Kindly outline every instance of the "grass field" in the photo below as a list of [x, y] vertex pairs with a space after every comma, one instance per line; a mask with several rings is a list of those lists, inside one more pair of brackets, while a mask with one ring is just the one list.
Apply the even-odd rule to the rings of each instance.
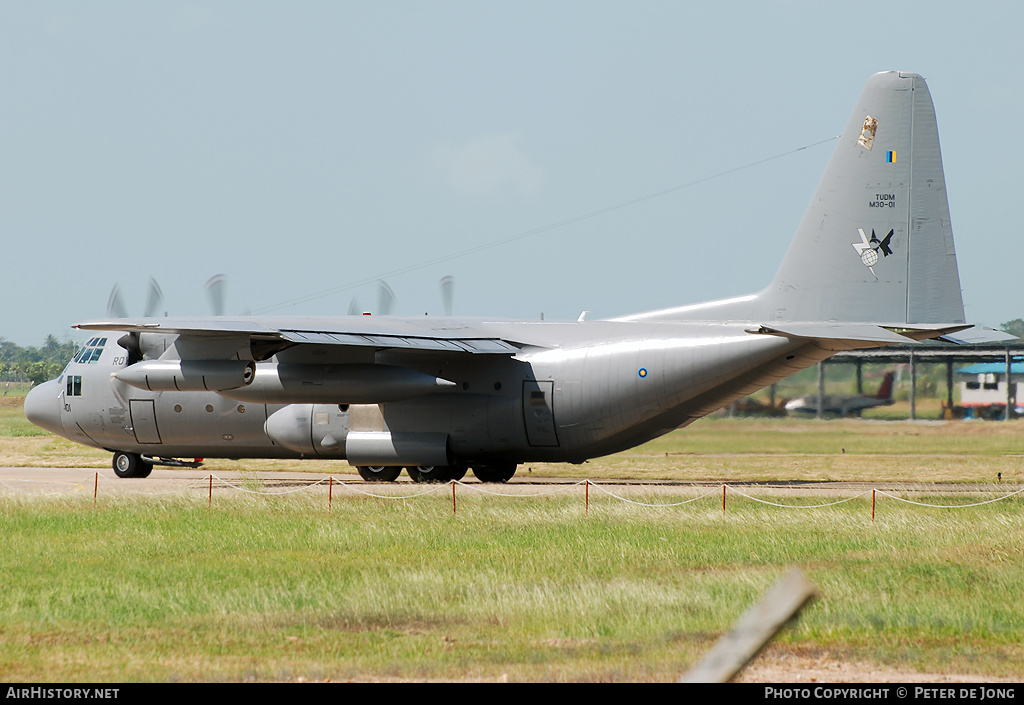
[[816, 654], [908, 671], [1018, 678], [1024, 675], [1024, 622], [1019, 609], [1024, 583], [1024, 509], [1019, 501], [955, 512], [911, 507], [887, 511], [873, 523], [862, 505], [788, 512], [733, 499], [725, 517], [717, 507], [654, 509], [597, 499], [585, 516], [577, 500], [463, 500], [454, 518], [443, 502], [345, 501], [330, 513], [304, 500], [220, 500], [212, 511], [202, 501], [107, 501], [100, 504], [6, 500], [0, 506], [4, 548], [0, 562], [7, 586], [0, 596], [0, 671], [6, 681], [407, 680], [673, 680], [691, 664], [791, 565], [800, 566], [822, 594], [772, 648], [773, 657]]
[[[664, 681], [677, 679], [789, 566], [800, 566], [821, 593], [761, 659], [825, 659], [952, 677], [1024, 679], [1024, 502], [1019, 497], [972, 508], [938, 509], [889, 501], [872, 522], [868, 498], [830, 507], [782, 509], [734, 496], [725, 514], [716, 500], [674, 507], [644, 507], [592, 493], [587, 514], [576, 497], [529, 499], [474, 495], [460, 498], [458, 514], [437, 497], [398, 501], [361, 497], [335, 501], [331, 513], [311, 497], [224, 497], [207, 509], [205, 499], [102, 498], [94, 508], [90, 499], [3, 498], [0, 502], [0, 570], [5, 577], [0, 603], [0, 676], [6, 681], [213, 681], [362, 680]], [[520, 474], [697, 479], [784, 479], [993, 481], [1000, 471], [1007, 487], [1021, 484], [1021, 422], [918, 424], [859, 421], [809, 422], [712, 418], [628, 453], [578, 466], [521, 466]], [[35, 432], [0, 407], [0, 463], [109, 467], [109, 457]], [[306, 467], [315, 472], [338, 472], [337, 464], [250, 463], [253, 470]], [[681, 497], [653, 493], [632, 498], [667, 505]], [[974, 502], [975, 497], [942, 497], [923, 500], [947, 505]], [[821, 498], [786, 499], [789, 505], [822, 504]]]

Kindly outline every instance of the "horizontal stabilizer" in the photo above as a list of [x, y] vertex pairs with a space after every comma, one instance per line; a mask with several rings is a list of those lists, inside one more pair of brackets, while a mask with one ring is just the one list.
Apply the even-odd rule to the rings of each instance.
[[815, 340], [840, 341], [881, 345], [909, 343], [914, 341], [880, 326], [868, 324], [816, 323], [787, 323], [782, 325], [776, 324], [746, 330], [750, 333]]
[[969, 344], [976, 344], [995, 343], [1009, 341], [1018, 339], [1017, 337], [1005, 332], [982, 326], [974, 326], [968, 329], [951, 334], [943, 335], [940, 339], [946, 341], [962, 345]]

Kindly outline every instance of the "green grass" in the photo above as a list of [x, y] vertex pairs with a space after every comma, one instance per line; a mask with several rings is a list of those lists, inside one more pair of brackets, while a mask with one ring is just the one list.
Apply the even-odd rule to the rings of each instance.
[[20, 397], [17, 404], [5, 405], [0, 405], [0, 438], [5, 437], [16, 438], [30, 436], [49, 436], [49, 432], [30, 423], [24, 415]]
[[[104, 498], [0, 498], [0, 672], [7, 681], [508, 680], [674, 680], [791, 565], [801, 566], [821, 595], [770, 648], [772, 655], [868, 662], [903, 671], [1024, 679], [1024, 617], [1024, 505], [1019, 498], [966, 509], [931, 509], [880, 497], [873, 523], [867, 498], [828, 508], [779, 509], [731, 494], [723, 516], [719, 495], [677, 508], [630, 505], [592, 491], [587, 515], [577, 493], [553, 498], [513, 499], [460, 493], [456, 516], [445, 493], [400, 501], [336, 495], [331, 512], [310, 496], [235, 498], [196, 499]], [[999, 471], [1008, 488], [1024, 483], [1023, 422], [926, 423], [709, 418], [631, 451], [577, 466], [537, 463], [521, 467], [518, 476], [723, 480], [830, 480], [992, 482]], [[0, 465], [109, 467], [110, 455], [32, 430], [16, 407], [0, 407]], [[243, 469], [245, 489], [260, 490], [263, 471], [304, 469], [321, 475], [348, 471], [338, 462], [211, 461], [209, 469]], [[976, 501], [974, 496], [928, 500], [946, 505]], [[639, 496], [638, 500], [669, 504], [681, 497]], [[779, 500], [796, 506], [821, 502], [807, 498]]]
[[[6, 586], [0, 597], [0, 670], [8, 681], [509, 679], [516, 680], [670, 680], [680, 676], [790, 565], [799, 565], [822, 593], [773, 649], [796, 654], [829, 652], [835, 658], [867, 660], [902, 669], [1024, 677], [1024, 620], [1018, 608], [1024, 593], [1024, 505], [1014, 501], [967, 510], [934, 510], [887, 502], [873, 523], [864, 500], [828, 509], [782, 510], [735, 497], [723, 517], [718, 499], [672, 508], [646, 508], [592, 495], [587, 515], [578, 497], [534, 499], [461, 498], [456, 516], [442, 494], [400, 502], [346, 497], [328, 514], [320, 501], [298, 498], [218, 499], [209, 510], [204, 501], [113, 500], [102, 501], [4, 500], [0, 505], [1, 567]], [[662, 503], [673, 499], [660, 496], [639, 499]]]

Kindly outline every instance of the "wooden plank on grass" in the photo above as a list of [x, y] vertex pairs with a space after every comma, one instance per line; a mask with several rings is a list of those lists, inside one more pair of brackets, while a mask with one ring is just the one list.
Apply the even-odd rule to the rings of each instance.
[[746, 664], [750, 662], [775, 635], [815, 594], [815, 588], [805, 577], [799, 569], [794, 568], [774, 585], [759, 603], [745, 613], [730, 632], [721, 638], [699, 663], [678, 681], [682, 683], [722, 683], [730, 681]]

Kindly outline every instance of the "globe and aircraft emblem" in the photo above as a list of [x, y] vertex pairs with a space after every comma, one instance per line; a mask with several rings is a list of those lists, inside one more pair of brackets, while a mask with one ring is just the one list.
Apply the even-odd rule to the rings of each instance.
[[883, 257], [887, 257], [893, 253], [890, 247], [890, 243], [894, 233], [892, 228], [882, 240], [878, 239], [873, 228], [869, 239], [863, 229], [858, 230], [862, 242], [852, 243], [852, 245], [858, 253], [863, 264], [868, 267], [872, 274], [877, 279], [873, 268], [879, 261], [879, 252], [881, 252]]

